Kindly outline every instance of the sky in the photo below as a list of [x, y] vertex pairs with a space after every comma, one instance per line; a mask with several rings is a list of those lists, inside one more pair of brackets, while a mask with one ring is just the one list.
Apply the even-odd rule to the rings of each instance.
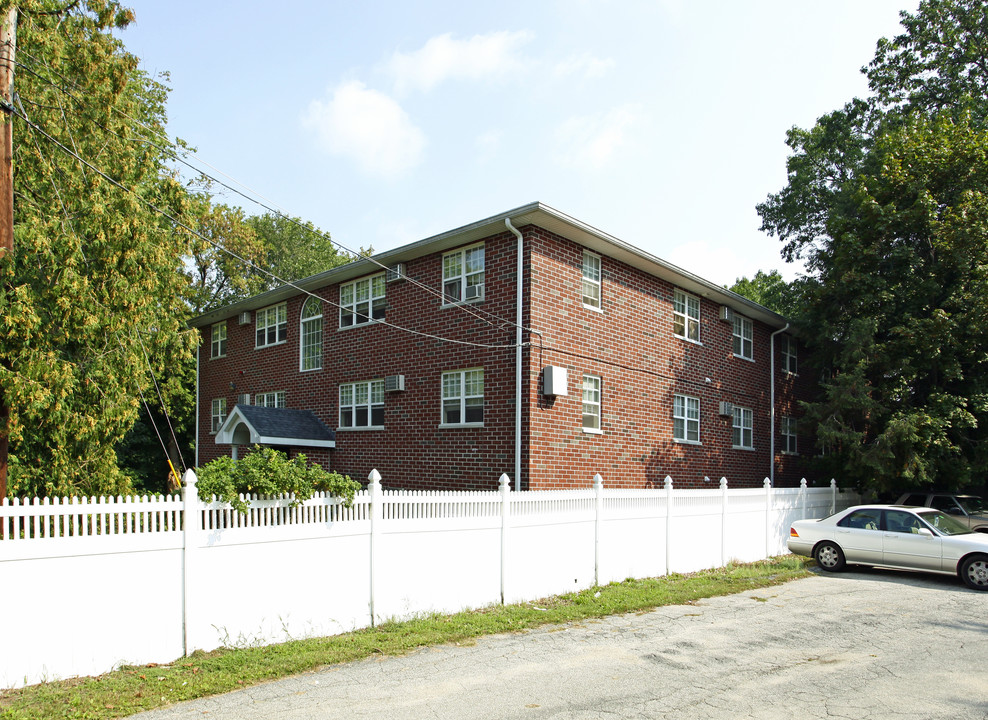
[[[877, 39], [900, 33], [899, 11], [916, 12], [919, 0], [504, 0], [498, 3], [446, 2], [305, 1], [124, 0], [138, 20], [118, 35], [148, 73], [169, 73], [168, 132], [192, 145], [208, 173], [242, 184], [271, 207], [312, 222], [349, 249], [389, 250], [538, 200], [721, 286], [772, 268], [792, 280], [803, 268], [783, 263], [779, 241], [762, 232], [755, 206], [786, 185], [787, 129], [812, 126], [818, 117], [869, 91], [860, 69], [872, 59]], [[216, 199], [260, 215], [266, 210], [226, 191]]]

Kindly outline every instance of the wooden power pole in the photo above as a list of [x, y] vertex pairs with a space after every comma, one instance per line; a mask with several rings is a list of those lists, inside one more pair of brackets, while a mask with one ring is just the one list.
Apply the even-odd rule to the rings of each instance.
[[[13, 219], [13, 174], [12, 151], [13, 99], [12, 95], [16, 41], [17, 7], [12, 7], [7, 14], [0, 29], [0, 99], [5, 117], [0, 118], [0, 257], [12, 256], [14, 232]], [[9, 407], [0, 389], [0, 501], [7, 496], [7, 466], [9, 423]]]

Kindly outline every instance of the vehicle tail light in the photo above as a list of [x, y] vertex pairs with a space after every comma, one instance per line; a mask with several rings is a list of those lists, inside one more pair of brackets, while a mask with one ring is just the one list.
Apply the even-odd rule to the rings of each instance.
[[793, 537], [799, 537], [798, 533], [794, 527], [790, 527], [790, 536]]

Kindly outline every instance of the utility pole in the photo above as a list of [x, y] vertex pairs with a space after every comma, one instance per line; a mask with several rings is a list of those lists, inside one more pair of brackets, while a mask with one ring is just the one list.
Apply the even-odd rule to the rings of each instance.
[[[0, 258], [7, 257], [7, 262], [12, 262], [14, 230], [13, 221], [13, 181], [12, 146], [13, 100], [12, 95], [16, 41], [17, 7], [12, 7], [7, 14], [0, 29], [0, 101], [4, 114], [0, 119]], [[0, 389], [0, 502], [7, 496], [7, 468], [9, 421], [9, 407]], [[0, 527], [0, 538], [5, 528]]]

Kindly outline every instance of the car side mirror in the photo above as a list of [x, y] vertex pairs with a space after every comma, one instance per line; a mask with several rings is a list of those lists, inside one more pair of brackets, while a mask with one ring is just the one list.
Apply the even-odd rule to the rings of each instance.
[[933, 533], [930, 529], [925, 527], [918, 528], [918, 534], [925, 537], [934, 537]]

